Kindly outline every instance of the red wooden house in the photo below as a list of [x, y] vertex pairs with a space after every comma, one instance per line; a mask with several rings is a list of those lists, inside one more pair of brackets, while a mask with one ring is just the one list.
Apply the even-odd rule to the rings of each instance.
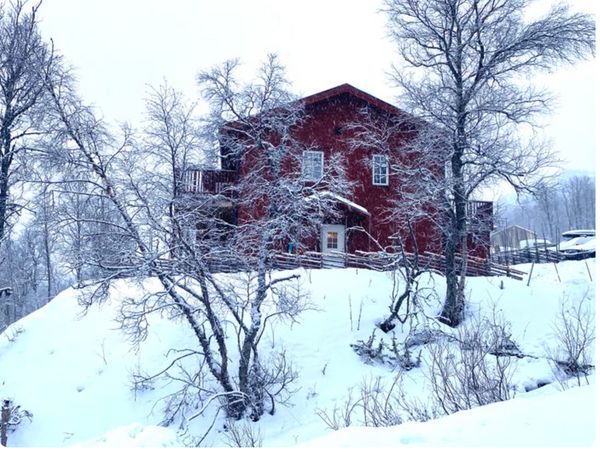
[[[295, 129], [296, 139], [310, 145], [302, 153], [302, 172], [310, 178], [318, 179], [324, 165], [333, 153], [341, 151], [346, 160], [348, 179], [355, 183], [352, 194], [325, 193], [337, 201], [343, 213], [343, 219], [322, 225], [320, 238], [316, 238], [311, 247], [320, 252], [336, 251], [353, 253], [357, 251], [376, 251], [396, 245], [400, 240], [407, 251], [413, 250], [413, 242], [402, 229], [398, 220], [389, 215], [393, 200], [398, 197], [399, 188], [410, 187], [411, 181], [402, 181], [400, 176], [391, 171], [390, 163], [397, 156], [390, 156], [366, 146], [349, 146], [357, 130], [347, 126], [363, 121], [366, 111], [372, 118], [381, 119], [402, 116], [413, 126], [390, 137], [390, 149], [401, 151], [414, 136], [414, 125], [417, 120], [396, 107], [350, 85], [345, 84], [307, 97], [302, 100], [306, 117], [299, 127]], [[229, 158], [222, 157], [220, 170], [187, 170], [184, 174], [184, 186], [188, 192], [220, 193], [228, 184], [237, 182], [244, 167], [234, 164]], [[469, 255], [484, 258], [488, 258], [490, 233], [492, 228], [492, 202], [471, 201], [468, 206], [469, 215], [477, 229], [469, 234]], [[427, 251], [442, 254], [442, 229], [430, 220], [422, 219], [415, 224], [416, 242], [420, 251]], [[244, 222], [248, 217], [238, 209], [237, 213], [227, 215], [236, 222]], [[404, 159], [411, 160], [410, 153], [397, 153]], [[236, 211], [235, 198], [229, 208]]]

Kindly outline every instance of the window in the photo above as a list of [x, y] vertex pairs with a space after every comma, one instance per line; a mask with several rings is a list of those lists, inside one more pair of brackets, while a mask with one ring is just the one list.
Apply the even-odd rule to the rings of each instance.
[[303, 154], [302, 170], [302, 174], [304, 179], [310, 181], [317, 181], [321, 179], [323, 175], [323, 152], [319, 151], [305, 151]]
[[328, 250], [329, 249], [337, 249], [338, 247], [338, 233], [336, 232], [329, 231], [327, 234], [326, 242]]
[[389, 169], [387, 157], [384, 155], [373, 155], [373, 159], [372, 163], [373, 167], [373, 180], [372, 178], [373, 185], [382, 186], [387, 186], [389, 183]]

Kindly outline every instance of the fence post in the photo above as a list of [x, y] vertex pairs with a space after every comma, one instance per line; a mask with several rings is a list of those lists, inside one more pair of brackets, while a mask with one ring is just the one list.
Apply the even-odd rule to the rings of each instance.
[[534, 267], [534, 262], [531, 263], [531, 268], [529, 274], [527, 284], [528, 287], [530, 284], [531, 279]]
[[1, 411], [0, 434], [0, 445], [7, 447], [7, 435], [8, 423], [10, 419], [10, 400], [5, 399], [3, 402]]
[[593, 280], [588, 264], [586, 260], [583, 260], [584, 263], [587, 270], [588, 275], [590, 279], [590, 281], [594, 282], [593, 281]]
[[554, 267], [558, 278], [559, 283], [561, 283], [561, 280], [558, 269], [556, 262], [553, 262]]

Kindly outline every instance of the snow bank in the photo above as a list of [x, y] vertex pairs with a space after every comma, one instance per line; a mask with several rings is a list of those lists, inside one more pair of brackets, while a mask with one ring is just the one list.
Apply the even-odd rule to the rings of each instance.
[[144, 426], [138, 423], [135, 423], [128, 426], [116, 428], [98, 439], [73, 446], [83, 448], [142, 448], [153, 447], [168, 448], [185, 447], [177, 437], [176, 433], [172, 430], [164, 427], [148, 426]]
[[352, 427], [341, 429], [301, 446], [307, 448], [315, 447], [324, 448], [375, 448], [408, 446], [419, 447], [522, 447], [591, 447], [595, 440], [595, 392], [594, 385], [576, 387], [563, 392], [544, 393], [534, 392], [510, 400], [456, 413], [446, 417], [421, 423], [412, 422], [393, 427], [381, 428]]

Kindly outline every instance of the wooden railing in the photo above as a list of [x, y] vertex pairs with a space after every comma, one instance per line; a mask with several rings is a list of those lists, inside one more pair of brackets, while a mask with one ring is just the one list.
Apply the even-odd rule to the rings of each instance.
[[468, 201], [466, 207], [466, 214], [468, 223], [471, 230], [488, 231], [493, 231], [493, 202], [485, 201]]
[[181, 179], [183, 192], [190, 194], [196, 193], [221, 194], [228, 190], [235, 180], [235, 174], [233, 171], [210, 169], [188, 169], [181, 172]]

